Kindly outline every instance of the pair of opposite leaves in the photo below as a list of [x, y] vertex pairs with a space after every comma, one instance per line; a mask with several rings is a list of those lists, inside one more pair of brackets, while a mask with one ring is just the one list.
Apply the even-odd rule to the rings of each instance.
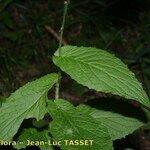
[[[101, 50], [94, 48], [90, 48], [70, 46], [66, 46], [61, 48], [61, 56], [59, 56], [57, 51], [53, 59], [54, 63], [58, 66], [75, 80], [81, 84], [95, 90], [122, 96], [128, 99], [132, 99], [137, 101], [150, 108], [150, 102], [146, 94], [141, 85], [137, 80], [132, 72], [130, 72], [126, 65], [113, 55]], [[37, 80], [27, 84], [12, 94], [5, 102], [0, 110], [0, 138], [6, 140], [10, 140], [16, 133], [20, 125], [24, 119], [32, 118], [41, 119], [48, 110], [46, 106], [47, 98], [47, 93], [50, 88], [56, 83], [58, 78], [57, 74], [51, 74]], [[136, 120], [127, 118], [129, 123], [129, 121], [133, 122], [128, 132], [130, 133], [135, 129], [142, 125], [142, 123]], [[122, 133], [120, 132], [121, 135], [117, 134], [111, 134], [117, 136], [111, 139], [119, 138], [128, 134], [126, 132]], [[59, 127], [57, 122], [55, 126], [55, 132]], [[105, 139], [103, 142], [106, 143], [109, 141], [104, 135]], [[61, 138], [58, 134], [54, 132], [55, 136]], [[107, 126], [108, 121], [103, 125]], [[122, 118], [120, 116], [115, 118]], [[138, 126], [132, 126], [136, 124]], [[101, 124], [101, 130], [103, 127]], [[109, 143], [105, 145], [110, 145]], [[101, 122], [102, 118], [100, 117]], [[111, 113], [109, 117], [112, 115]], [[93, 128], [91, 130], [95, 130]], [[96, 131], [98, 132], [102, 130]]]

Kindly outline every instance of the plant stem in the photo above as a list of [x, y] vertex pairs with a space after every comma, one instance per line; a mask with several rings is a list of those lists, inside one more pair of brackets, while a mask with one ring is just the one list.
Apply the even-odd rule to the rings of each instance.
[[[61, 53], [62, 39], [64, 31], [65, 22], [66, 18], [68, 5], [68, 1], [64, 1], [64, 8], [63, 19], [62, 24], [60, 30], [60, 37], [58, 50], [59, 54], [60, 57], [61, 55]], [[59, 99], [60, 89], [60, 84], [61, 76], [61, 72], [59, 69], [58, 76], [58, 82], [56, 84], [55, 95], [55, 99]]]

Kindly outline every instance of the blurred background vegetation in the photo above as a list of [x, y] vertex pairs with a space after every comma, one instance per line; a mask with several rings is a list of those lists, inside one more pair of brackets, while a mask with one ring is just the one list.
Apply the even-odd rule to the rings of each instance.
[[[106, 50], [115, 54], [123, 60], [136, 75], [138, 79], [142, 82], [145, 89], [150, 96], [150, 16], [150, 0], [72, 0], [69, 6], [64, 35], [64, 42], [74, 45], [81, 46], [92, 46]], [[58, 34], [62, 19], [63, 9], [63, 0], [0, 0], [0, 79], [0, 96], [7, 96], [17, 88], [34, 79], [48, 73], [57, 71], [57, 68], [52, 64], [51, 57], [58, 47], [58, 40], [56, 37]], [[71, 93], [70, 96], [62, 92], [62, 95], [70, 99], [80, 99], [87, 90], [84, 89], [75, 83], [70, 81], [67, 76], [63, 79], [65, 90]], [[70, 85], [76, 85], [70, 92]], [[89, 90], [87, 96], [91, 96]]]

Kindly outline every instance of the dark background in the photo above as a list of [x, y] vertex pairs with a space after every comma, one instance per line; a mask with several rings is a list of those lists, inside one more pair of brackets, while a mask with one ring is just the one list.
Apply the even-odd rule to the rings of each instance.
[[[150, 0], [71, 0], [68, 10], [64, 34], [64, 40], [68, 44], [80, 46], [92, 46], [103, 49], [116, 54], [116, 56], [122, 59], [136, 75], [139, 81], [143, 83], [143, 86], [149, 96], [150, 94], [150, 35]], [[62, 20], [63, 10], [63, 0], [1, 0], [0, 3], [0, 96], [8, 96], [12, 92], [29, 81], [51, 72], [57, 72], [57, 69], [52, 62], [51, 57], [58, 47], [58, 40], [55, 36], [59, 31]], [[84, 87], [82, 87], [75, 82], [70, 80], [68, 76], [64, 74], [64, 78], [62, 80], [62, 85], [61, 96], [70, 100], [75, 104], [92, 99], [112, 97], [110, 95], [106, 95], [102, 93], [96, 93]], [[134, 134], [129, 136], [125, 139], [116, 141], [114, 144], [117, 150], [128, 148], [143, 150], [147, 150], [150, 148], [149, 137], [149, 130], [142, 129]], [[138, 103], [131, 103], [133, 109], [141, 109]], [[50, 97], [54, 97], [53, 96], [50, 92]]]

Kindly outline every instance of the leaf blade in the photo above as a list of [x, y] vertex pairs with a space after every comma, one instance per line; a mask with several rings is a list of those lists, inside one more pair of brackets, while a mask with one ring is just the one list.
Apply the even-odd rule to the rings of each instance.
[[[78, 113], [75, 107], [68, 102], [64, 100], [55, 100], [54, 102], [50, 102], [49, 106], [49, 110], [51, 115], [53, 119], [52, 124], [51, 122], [51, 127], [50, 131], [52, 135], [54, 140], [58, 141], [62, 141], [61, 148], [64, 150], [95, 150], [99, 149], [104, 150], [108, 149], [108, 150], [112, 149], [112, 143], [110, 139], [109, 135], [107, 131], [104, 126], [96, 122], [89, 116], [84, 115], [82, 116]], [[93, 140], [93, 145], [87, 145], [89, 146], [81, 145], [67, 145], [64, 143], [63, 142], [65, 140], [74, 140], [72, 141], [79, 140]]]
[[107, 128], [112, 140], [120, 139], [125, 137], [127, 135], [132, 133], [139, 128], [145, 124], [141, 121], [140, 121], [137, 119], [125, 116], [121, 114], [115, 112], [103, 110], [100, 110], [96, 108], [83, 104], [82, 104], [77, 107], [77, 109], [82, 113], [89, 114], [91, 116], [97, 121], [101, 123]]
[[112, 93], [112, 94], [121, 96], [127, 98], [125, 99], [130, 99], [135, 100], [139, 102], [148, 107], [150, 107], [150, 102], [147, 95], [143, 89], [141, 83], [139, 83], [135, 76], [120, 59], [116, 58], [114, 55], [100, 49], [93, 48], [89, 47], [64, 46], [61, 50], [61, 56], [58, 55], [58, 51], [56, 51], [55, 55], [53, 58], [53, 62], [65, 72], [68, 74], [75, 80], [79, 83], [89, 88], [108, 93]]
[[24, 119], [33, 118], [33, 117], [37, 119], [38, 120], [42, 118], [46, 112], [46, 107], [47, 93], [48, 91], [53, 85], [57, 80], [58, 78], [57, 74], [49, 74], [45, 76], [30, 83], [28, 83], [16, 91], [9, 97], [7, 99], [5, 103], [4, 102], [2, 106], [0, 109], [0, 139], [7, 140], [12, 140], [13, 136], [17, 133], [17, 129], [18, 130], [20, 125]]
[[[53, 150], [53, 147], [51, 145], [45, 144], [45, 142], [49, 143], [48, 142], [50, 139], [49, 135], [48, 137], [48, 132], [47, 130], [41, 131], [39, 131], [33, 128], [28, 128], [30, 129], [25, 129], [21, 134], [18, 139], [17, 145], [14, 147], [18, 149], [26, 148], [29, 143], [28, 142], [28, 141], [33, 142], [31, 141], [35, 142], [35, 145], [40, 147], [41, 150]], [[20, 143], [21, 141], [21, 145]], [[40, 143], [41, 141], [41, 145]]]

